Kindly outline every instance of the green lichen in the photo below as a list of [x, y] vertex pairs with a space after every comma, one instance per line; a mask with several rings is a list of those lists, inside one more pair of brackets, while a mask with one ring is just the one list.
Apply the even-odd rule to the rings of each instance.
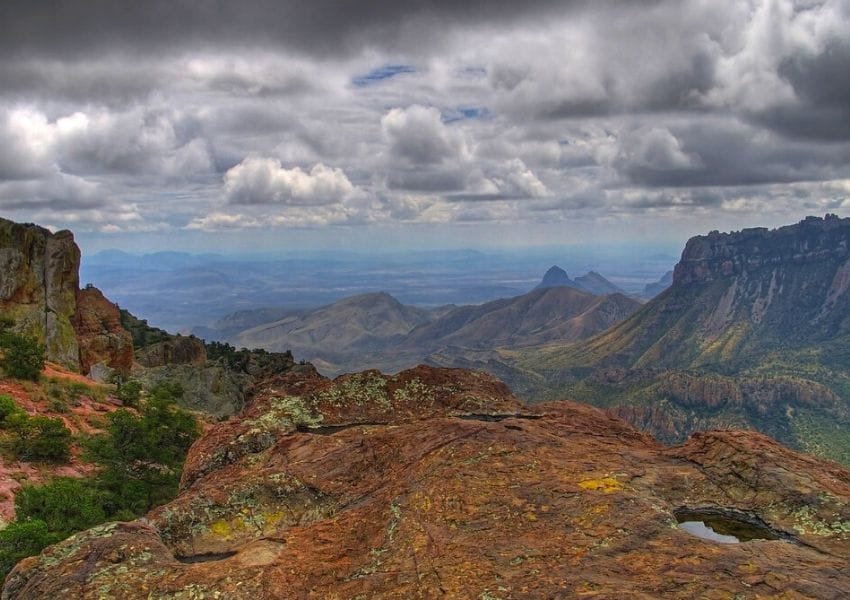
[[850, 521], [843, 521], [837, 518], [831, 522], [826, 521], [818, 517], [814, 508], [806, 504], [792, 513], [795, 521], [794, 529], [801, 534], [808, 534], [820, 536], [831, 536], [840, 535], [843, 537], [850, 535]]

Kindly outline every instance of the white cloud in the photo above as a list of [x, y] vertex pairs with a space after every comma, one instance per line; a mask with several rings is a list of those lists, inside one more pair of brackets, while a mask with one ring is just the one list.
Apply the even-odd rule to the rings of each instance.
[[339, 203], [352, 196], [356, 190], [342, 170], [317, 163], [307, 173], [297, 166], [290, 169], [284, 168], [278, 159], [252, 155], [227, 171], [224, 177], [224, 194], [228, 203], [248, 205], [265, 204], [279, 204], [291, 206], [318, 206]]

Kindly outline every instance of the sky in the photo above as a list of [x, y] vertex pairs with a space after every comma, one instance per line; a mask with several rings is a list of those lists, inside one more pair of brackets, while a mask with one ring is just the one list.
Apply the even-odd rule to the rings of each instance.
[[850, 0], [554, 0], [274, 1], [3, 1], [0, 5], [0, 216], [74, 231], [84, 248], [216, 250], [310, 248], [361, 249], [512, 246], [637, 241], [681, 241], [697, 233], [793, 223], [810, 214], [850, 214]]

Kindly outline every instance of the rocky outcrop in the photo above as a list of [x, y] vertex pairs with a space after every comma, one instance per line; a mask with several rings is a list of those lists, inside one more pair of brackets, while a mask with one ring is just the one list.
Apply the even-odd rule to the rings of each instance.
[[172, 336], [170, 339], [143, 347], [136, 352], [136, 361], [144, 367], [152, 368], [170, 365], [186, 365], [203, 366], [207, 359], [206, 352], [203, 341], [193, 336]]
[[134, 354], [132, 336], [122, 325], [118, 306], [104, 297], [101, 291], [96, 288], [89, 286], [79, 292], [77, 298], [77, 310], [74, 322], [79, 348], [80, 359], [79, 364], [82, 373], [90, 373], [94, 365], [104, 366], [122, 375], [128, 375], [132, 367]]
[[765, 228], [753, 228], [731, 233], [712, 232], [704, 236], [697, 236], [689, 240], [674, 271], [674, 284], [679, 286], [694, 283], [706, 283], [716, 279], [749, 273], [773, 266], [792, 264], [818, 264], [828, 261], [845, 262], [850, 256], [850, 218], [842, 219], [829, 214], [824, 218], [808, 217], [799, 223], [772, 230]]
[[53, 232], [32, 224], [20, 224], [0, 218], [0, 314], [13, 320], [15, 331], [35, 338], [45, 345], [47, 359], [75, 369], [79, 367], [79, 350], [73, 323], [76, 312], [76, 298], [79, 288], [79, 276], [80, 252], [70, 231]]
[[[829, 463], [793, 453], [759, 433], [715, 432], [695, 436], [684, 446], [668, 449], [623, 422], [589, 406], [563, 402], [525, 408], [498, 381], [477, 372], [420, 368], [391, 377], [369, 372], [328, 381], [307, 367], [274, 379], [261, 389], [242, 417], [216, 425], [191, 448], [178, 498], [136, 522], [102, 526], [77, 535], [21, 562], [7, 578], [2, 597], [9, 600], [52, 597], [97, 598], [516, 598], [616, 597], [676, 598], [789, 597], [842, 598], [850, 584], [850, 472]], [[676, 524], [682, 509], [711, 511], [759, 525], [771, 538], [724, 545], [695, 537]]]

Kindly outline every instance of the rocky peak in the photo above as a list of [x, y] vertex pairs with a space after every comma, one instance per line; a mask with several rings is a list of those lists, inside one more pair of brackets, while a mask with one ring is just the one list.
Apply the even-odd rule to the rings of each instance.
[[556, 265], [549, 268], [546, 272], [541, 282], [537, 287], [537, 289], [560, 286], [574, 286], [573, 282], [565, 271]]
[[87, 375], [94, 364], [103, 364], [123, 372], [128, 370], [132, 359], [132, 342], [120, 322], [116, 306], [103, 297], [101, 292], [91, 287], [81, 290], [79, 284], [80, 251], [71, 232], [66, 230], [55, 233], [33, 224], [21, 224], [0, 218], [0, 314], [13, 319], [15, 331], [35, 338], [46, 347], [46, 359]]
[[721, 278], [753, 272], [765, 268], [789, 263], [801, 264], [831, 260], [842, 261], [850, 257], [850, 218], [842, 219], [828, 213], [824, 218], [810, 216], [796, 224], [771, 230], [766, 228], [752, 228], [730, 233], [711, 232], [707, 235], [692, 237], [687, 243], [681, 258], [674, 271], [674, 286], [709, 282]]

